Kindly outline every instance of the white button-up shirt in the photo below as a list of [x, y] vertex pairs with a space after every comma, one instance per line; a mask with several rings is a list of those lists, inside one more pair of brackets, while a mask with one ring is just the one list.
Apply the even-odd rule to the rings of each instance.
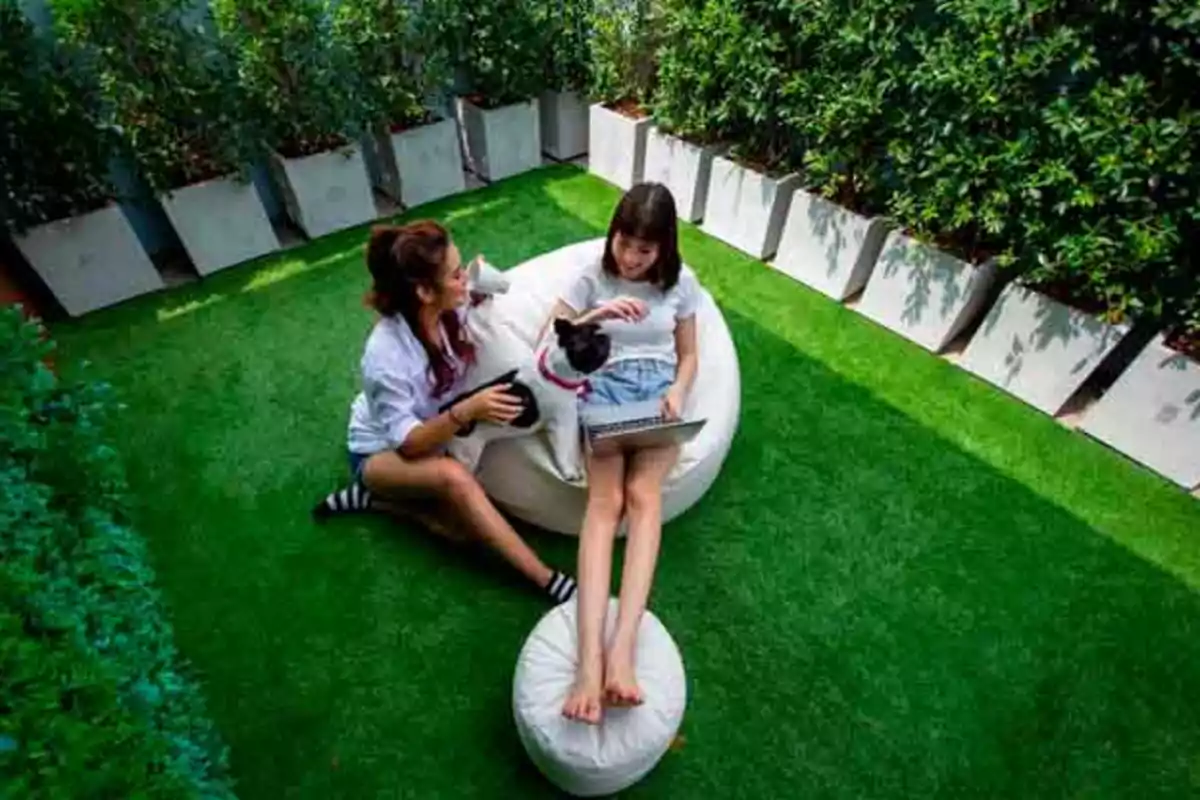
[[[462, 391], [464, 366], [449, 348], [445, 329], [441, 329], [443, 349], [456, 374], [455, 382], [441, 396], [433, 396], [434, 382], [427, 353], [403, 317], [397, 315], [379, 319], [367, 341], [361, 361], [362, 390], [353, 401], [348, 436], [349, 452], [367, 455], [399, 448], [421, 423], [437, 415], [439, 406]], [[466, 309], [458, 312], [463, 319]]]

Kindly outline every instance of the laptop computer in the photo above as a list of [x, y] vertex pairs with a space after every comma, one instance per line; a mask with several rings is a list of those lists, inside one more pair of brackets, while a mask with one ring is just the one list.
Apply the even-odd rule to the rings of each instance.
[[580, 419], [585, 445], [590, 452], [597, 453], [672, 445], [681, 445], [692, 438], [706, 423], [705, 419], [683, 420], [669, 420], [662, 415], [661, 400], [652, 400], [647, 402], [599, 406], [585, 406], [581, 411]]

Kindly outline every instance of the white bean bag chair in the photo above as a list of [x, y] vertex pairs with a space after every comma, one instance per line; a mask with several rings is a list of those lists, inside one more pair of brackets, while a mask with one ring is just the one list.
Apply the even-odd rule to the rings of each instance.
[[[564, 719], [560, 710], [574, 682], [576, 645], [576, 604], [574, 599], [551, 610], [537, 624], [521, 650], [516, 667], [513, 692], [514, 716], [519, 736], [532, 761], [552, 783], [572, 795], [586, 797], [618, 793], [648, 774], [669, 748], [679, 728], [686, 705], [686, 677], [678, 648], [661, 622], [648, 610], [643, 616], [638, 635], [636, 659], [637, 678], [645, 699], [642, 705], [631, 708], [606, 708], [600, 726]], [[617, 600], [611, 599], [605, 634], [610, 634], [617, 615]]]
[[[698, 501], [715, 480], [728, 453], [736, 429], [740, 408], [740, 377], [736, 351], [723, 316], [706, 290], [697, 315], [699, 364], [696, 380], [684, 412], [686, 417], [708, 419], [703, 429], [682, 448], [680, 459], [664, 485], [664, 521], [674, 519]], [[511, 282], [508, 292], [484, 303], [472, 313], [471, 328], [478, 346], [478, 363], [473, 373], [480, 383], [512, 368], [529, 356], [554, 305], [578, 272], [603, 253], [604, 239], [594, 239], [565, 247], [521, 264], [506, 273]], [[484, 450], [478, 469], [479, 480], [495, 502], [511, 514], [545, 529], [577, 536], [586, 504], [586, 485], [566, 483], [554, 466], [544, 433], [540, 432], [531, 436], [493, 441]]]

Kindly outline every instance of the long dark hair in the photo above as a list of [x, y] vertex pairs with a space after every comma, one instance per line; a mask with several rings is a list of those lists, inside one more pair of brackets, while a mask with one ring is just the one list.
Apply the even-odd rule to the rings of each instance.
[[617, 277], [619, 272], [612, 249], [616, 233], [658, 244], [658, 257], [649, 275], [650, 280], [666, 293], [678, 283], [682, 263], [678, 248], [677, 217], [675, 201], [669, 189], [662, 184], [648, 182], [635, 185], [624, 194], [615, 211], [610, 224], [602, 262], [604, 272]]
[[[441, 395], [453, 385], [457, 375], [440, 342], [428, 342], [417, 317], [422, 304], [417, 289], [423, 286], [436, 292], [443, 291], [438, 281], [450, 244], [449, 232], [441, 225], [429, 219], [402, 225], [379, 225], [372, 229], [366, 251], [366, 259], [373, 283], [367, 303], [384, 316], [399, 315], [404, 319], [427, 353], [434, 395]], [[465, 364], [475, 359], [475, 348], [466, 335], [455, 312], [449, 309], [440, 315], [440, 321], [446, 332], [451, 350]]]

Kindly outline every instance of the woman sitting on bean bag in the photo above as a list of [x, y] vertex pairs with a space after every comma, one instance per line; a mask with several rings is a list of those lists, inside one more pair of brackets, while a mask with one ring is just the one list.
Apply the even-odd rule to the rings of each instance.
[[439, 412], [439, 406], [462, 391], [465, 372], [474, 358], [474, 346], [466, 335], [465, 317], [468, 312], [468, 282], [459, 251], [442, 225], [428, 220], [401, 226], [378, 226], [372, 230], [367, 249], [367, 265], [372, 278], [371, 304], [381, 317], [369, 336], [361, 361], [362, 390], [353, 403], [348, 435], [348, 453], [352, 484], [331, 494], [313, 509], [318, 520], [334, 513], [371, 510], [410, 511], [414, 501], [433, 501], [434, 514], [426, 517], [427, 526], [440, 533], [466, 535], [485, 542], [559, 604], [571, 597], [576, 586], [571, 576], [549, 569], [496, 509], [472, 473], [444, 452], [454, 434], [477, 421], [508, 423], [520, 413], [522, 404], [501, 385], [472, 395]]
[[[696, 276], [682, 264], [678, 248], [676, 207], [672, 195], [663, 185], [646, 183], [635, 186], [622, 198], [612, 219], [602, 258], [583, 271], [557, 304], [551, 316], [586, 322], [604, 321], [613, 346], [608, 366], [592, 376], [584, 404], [617, 404], [659, 399], [666, 417], [679, 418], [697, 370], [696, 310], [702, 293]], [[679, 447], [669, 446], [587, 456], [588, 499], [580, 537], [578, 564], [578, 665], [574, 686], [563, 707], [564, 716], [593, 724], [600, 722], [602, 705], [627, 706], [643, 702], [634, 669], [636, 636], [650, 590], [660, 542], [663, 482], [679, 458]], [[605, 654], [602, 643], [615, 534], [624, 516], [628, 516], [628, 537], [615, 632]]]

